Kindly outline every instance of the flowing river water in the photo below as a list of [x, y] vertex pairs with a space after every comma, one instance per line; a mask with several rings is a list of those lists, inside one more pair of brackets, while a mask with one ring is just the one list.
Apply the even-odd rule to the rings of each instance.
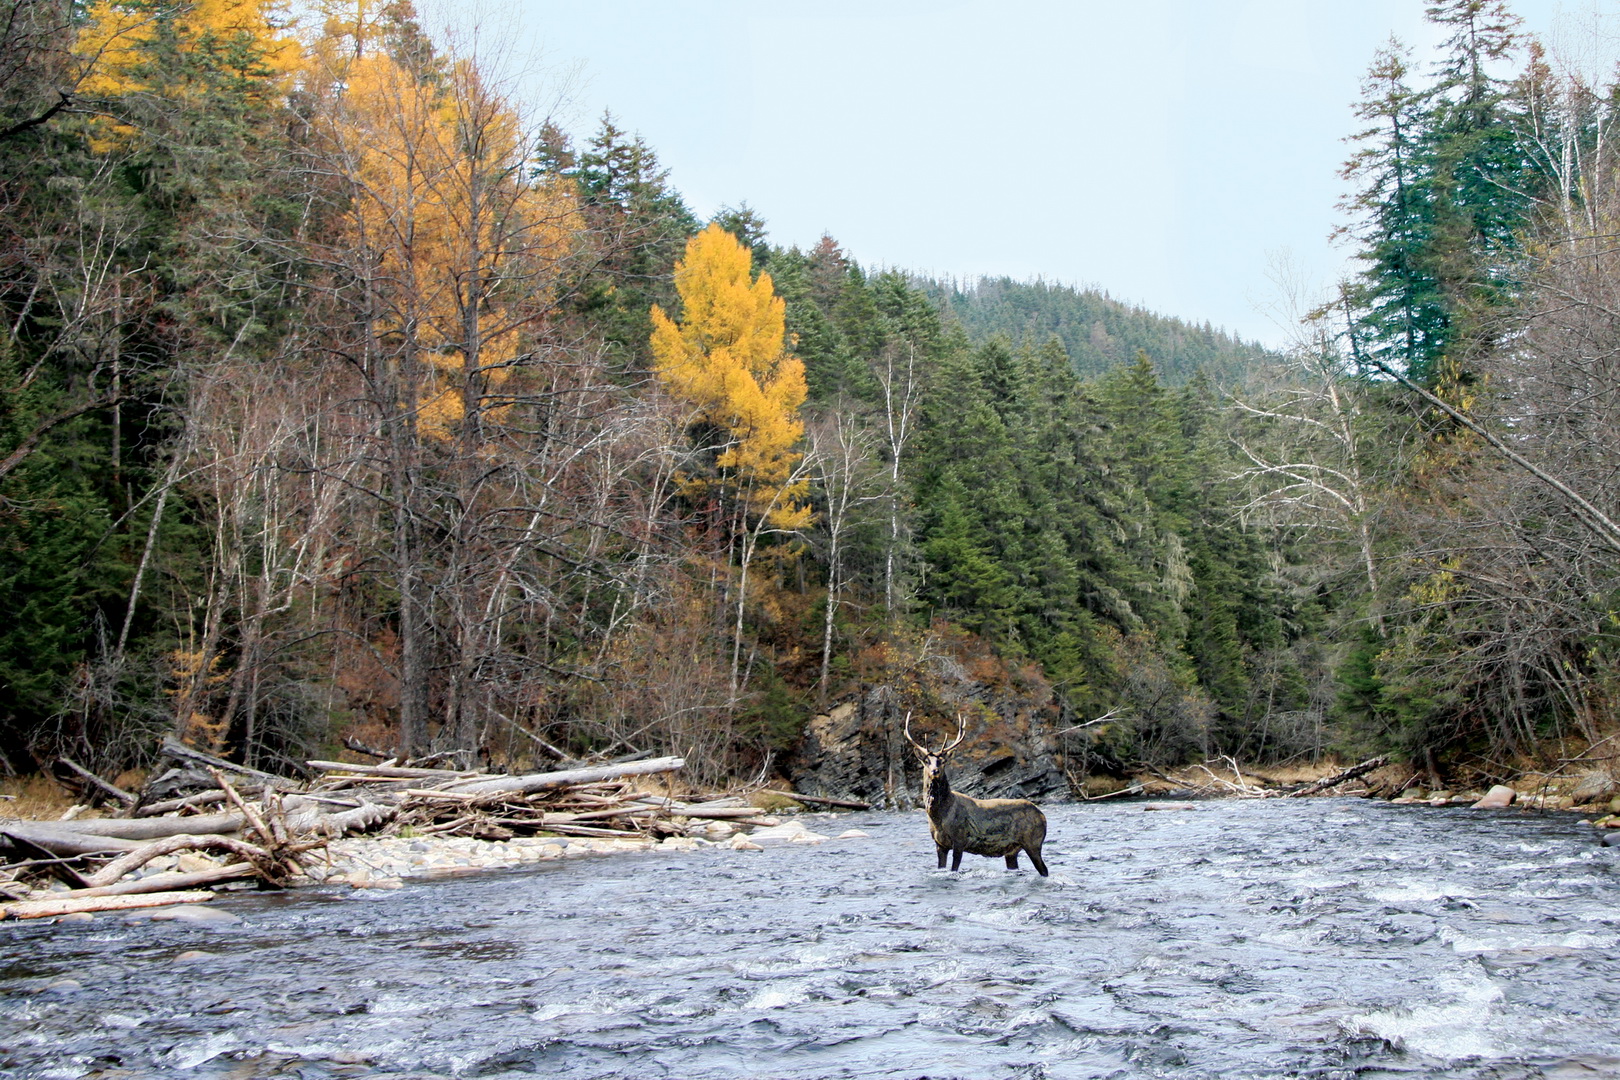
[[1560, 1077], [1620, 1076], [1620, 849], [1605, 849], [1570, 815], [1396, 807], [1354, 799], [1204, 802], [1174, 811], [1113, 802], [1048, 807], [1050, 879], [970, 855], [961, 874], [938, 870], [921, 813], [860, 813], [811, 822], [821, 832], [860, 827], [869, 837], [745, 852], [718, 849], [561, 860], [513, 871], [409, 883], [401, 890], [312, 889], [215, 901], [242, 921], [214, 928], [103, 915], [88, 924], [0, 924], [0, 1075], [30, 1077], [476, 1077], [625, 1078]]

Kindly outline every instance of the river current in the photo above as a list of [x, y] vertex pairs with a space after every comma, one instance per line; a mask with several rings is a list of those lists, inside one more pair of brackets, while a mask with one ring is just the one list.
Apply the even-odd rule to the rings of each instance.
[[1116, 802], [1049, 806], [1048, 878], [969, 855], [960, 874], [937, 870], [922, 813], [866, 813], [807, 819], [821, 832], [860, 828], [870, 837], [742, 852], [720, 849], [560, 860], [514, 871], [410, 883], [398, 890], [307, 889], [283, 894], [238, 894], [214, 903], [242, 920], [216, 929], [103, 915], [87, 924], [0, 923], [0, 1075], [28, 1077], [390, 1077], [707, 1078], [1620, 1077], [1620, 849], [1605, 849], [1570, 815], [1398, 807], [1353, 799], [1200, 802], [1180, 811]]

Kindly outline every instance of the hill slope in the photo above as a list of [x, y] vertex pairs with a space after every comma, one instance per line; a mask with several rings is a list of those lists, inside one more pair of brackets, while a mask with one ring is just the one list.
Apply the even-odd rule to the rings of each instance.
[[1250, 371], [1277, 359], [1272, 351], [1206, 325], [1200, 326], [1116, 301], [1103, 293], [1040, 281], [1018, 282], [1006, 277], [984, 278], [965, 288], [955, 281], [918, 280], [917, 285], [957, 320], [976, 343], [997, 335], [1034, 346], [1056, 337], [1064, 346], [1079, 376], [1094, 377], [1131, 360], [1139, 348], [1147, 353], [1166, 384], [1183, 384], [1198, 368], [1218, 384], [1238, 382]]

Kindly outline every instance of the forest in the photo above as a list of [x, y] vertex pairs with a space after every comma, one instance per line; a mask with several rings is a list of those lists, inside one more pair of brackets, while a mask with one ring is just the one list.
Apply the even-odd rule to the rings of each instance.
[[1439, 0], [1427, 9], [1446, 43], [1423, 58], [1393, 40], [1370, 61], [1348, 145], [1340, 232], [1359, 267], [1329, 298], [1293, 297], [1294, 340], [1281, 353], [1062, 284], [934, 281], [861, 267], [829, 236], [809, 250], [771, 244], [767, 222], [745, 205], [699, 220], [650, 146], [609, 115], [585, 138], [527, 115], [499, 72], [425, 34], [407, 0], [316, 0], [291, 14], [271, 0], [0, 0], [0, 770], [20, 776], [65, 755], [106, 777], [150, 764], [165, 736], [259, 769], [292, 770], [351, 744], [398, 755], [511, 765], [602, 755], [682, 753], [699, 781], [718, 785], [791, 756], [806, 720], [836, 703], [878, 695], [900, 709], [943, 715], [992, 685], [1028, 699], [1078, 776], [1200, 761], [1295, 762], [1389, 754], [1433, 775], [1462, 769], [1495, 777], [1583, 752], [1616, 734], [1620, 681], [1620, 257], [1611, 241], [1620, 217], [1620, 87], [1526, 36], [1501, 0]]

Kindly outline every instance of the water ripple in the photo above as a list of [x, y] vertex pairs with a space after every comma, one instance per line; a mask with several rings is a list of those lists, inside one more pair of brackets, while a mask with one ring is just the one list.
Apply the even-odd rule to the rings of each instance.
[[[224, 900], [244, 920], [231, 935], [104, 916], [88, 927], [0, 926], [0, 1073], [29, 1077], [628, 1077], [685, 1080], [866, 1078], [1429, 1077], [1617, 1075], [1620, 1016], [1616, 859], [1568, 816], [1405, 809], [1347, 799], [1291, 803], [1220, 802], [1155, 814], [1124, 803], [1049, 807], [1051, 879], [973, 858], [961, 874], [939, 871], [920, 815], [868, 814], [853, 819], [871, 838], [746, 853], [718, 850], [577, 860], [417, 884], [389, 893], [314, 891]], [[201, 948], [212, 956], [178, 964], [181, 951]]]

